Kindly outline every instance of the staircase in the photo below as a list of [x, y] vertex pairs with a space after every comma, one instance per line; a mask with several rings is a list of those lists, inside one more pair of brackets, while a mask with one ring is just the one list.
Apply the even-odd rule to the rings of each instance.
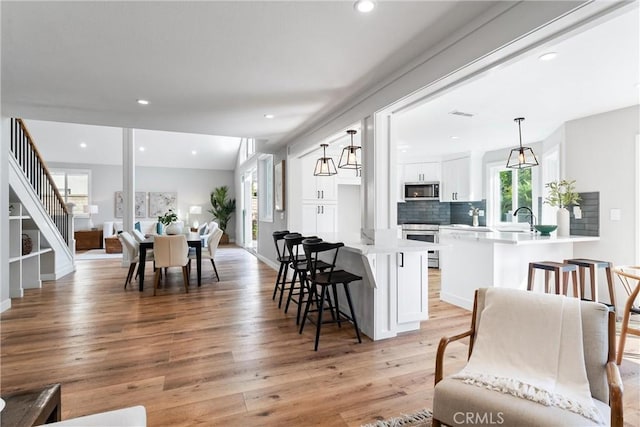
[[[22, 213], [27, 219], [29, 228], [39, 231], [39, 247], [35, 249], [40, 251], [40, 280], [55, 280], [75, 270], [74, 258], [73, 217], [57, 189], [51, 176], [26, 127], [21, 119], [11, 119], [11, 136], [9, 162], [9, 184], [11, 191], [11, 202], [21, 204]], [[16, 284], [12, 272], [11, 285], [11, 297], [21, 296], [21, 284]], [[25, 273], [21, 272], [17, 277]]]

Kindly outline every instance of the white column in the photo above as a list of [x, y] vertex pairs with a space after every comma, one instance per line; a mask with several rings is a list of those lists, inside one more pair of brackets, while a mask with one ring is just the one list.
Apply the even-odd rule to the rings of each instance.
[[123, 170], [123, 230], [130, 231], [134, 229], [135, 215], [135, 147], [134, 130], [129, 128], [123, 128]]
[[9, 227], [9, 216], [8, 212], [9, 200], [9, 185], [8, 158], [10, 150], [10, 119], [7, 117], [1, 117], [0, 128], [0, 225], [0, 229], [7, 231], [0, 240], [0, 312], [7, 310], [11, 307], [9, 269], [9, 239], [7, 239]]

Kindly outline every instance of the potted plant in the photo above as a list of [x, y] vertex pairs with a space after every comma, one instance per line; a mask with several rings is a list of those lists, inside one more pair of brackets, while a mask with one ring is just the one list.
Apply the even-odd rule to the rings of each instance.
[[236, 200], [228, 198], [228, 187], [226, 186], [216, 187], [212, 193], [211, 191], [210, 198], [212, 208], [208, 210], [214, 217], [218, 223], [219, 228], [223, 231], [223, 235], [220, 241], [222, 243], [228, 243], [229, 237], [226, 231], [228, 223], [232, 217], [232, 215], [235, 210]]
[[545, 184], [545, 187], [548, 188], [548, 194], [544, 202], [554, 207], [558, 207], [557, 216], [558, 236], [568, 236], [570, 232], [570, 228], [569, 224], [570, 218], [570, 214], [567, 208], [570, 205], [578, 205], [580, 198], [579, 193], [575, 191], [575, 180], [562, 180], [558, 181], [553, 181]]
[[164, 215], [158, 216], [158, 222], [165, 226], [165, 233], [169, 235], [174, 234], [178, 234], [182, 231], [180, 226], [176, 222], [178, 218], [177, 214], [170, 208]]

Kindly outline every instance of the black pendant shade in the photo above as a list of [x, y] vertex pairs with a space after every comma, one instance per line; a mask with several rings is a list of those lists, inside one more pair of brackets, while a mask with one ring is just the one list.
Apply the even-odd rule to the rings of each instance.
[[355, 130], [347, 130], [347, 132], [351, 138], [351, 144], [343, 149], [342, 153], [340, 158], [338, 167], [345, 169], [360, 169], [362, 165], [358, 159], [359, 153], [358, 153], [361, 148], [360, 146], [353, 146], [353, 136], [358, 132]]
[[521, 122], [525, 120], [524, 118], [515, 118], [514, 121], [518, 122], [519, 134], [519, 147], [511, 150], [506, 167], [516, 169], [524, 169], [539, 165], [536, 157], [533, 151], [530, 147], [522, 147]]
[[314, 176], [331, 176], [337, 174], [337, 170], [334, 163], [332, 158], [326, 156], [326, 148], [329, 144], [320, 144], [323, 149], [323, 156], [317, 160], [316, 165], [314, 171]]

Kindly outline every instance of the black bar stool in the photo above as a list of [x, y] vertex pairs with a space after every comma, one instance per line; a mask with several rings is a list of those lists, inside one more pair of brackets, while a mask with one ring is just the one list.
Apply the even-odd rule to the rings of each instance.
[[[528, 272], [528, 281], [527, 290], [531, 291], [533, 288], [535, 276], [535, 269], [545, 270], [545, 293], [549, 293], [549, 280], [551, 271], [555, 273], [555, 293], [559, 295], [561, 293], [566, 296], [568, 292], [568, 276], [570, 272], [572, 273], [573, 283], [573, 289], [574, 297], [579, 298], [581, 294], [578, 292], [577, 267], [574, 265], [549, 261], [545, 261], [541, 262], [533, 262], [529, 263]], [[561, 273], [563, 278], [562, 283], [562, 290], [560, 287], [560, 275]]]
[[[305, 239], [309, 242], [320, 242], [323, 240], [316, 237], [306, 237], [302, 236], [298, 233], [292, 233], [284, 237], [290, 259], [289, 267], [294, 271], [292, 279], [290, 283], [287, 301], [284, 312], [287, 313], [291, 302], [297, 304], [296, 326], [300, 321], [302, 306], [304, 302], [305, 293], [309, 295], [307, 281], [308, 264], [302, 247], [302, 243]], [[330, 267], [330, 265], [318, 259], [315, 267], [321, 271]], [[296, 282], [298, 285], [296, 290]]]
[[610, 304], [615, 307], [615, 296], [612, 272], [613, 267], [612, 262], [589, 259], [580, 258], [576, 259], [568, 259], [563, 262], [575, 265], [579, 268], [579, 280], [582, 296], [584, 299], [585, 285], [585, 270], [589, 268], [591, 291], [590, 295], [592, 301], [598, 301], [597, 269], [605, 269], [606, 278], [608, 283], [608, 287], [610, 300]]
[[279, 308], [281, 304], [283, 291], [286, 281], [288, 270], [288, 265], [290, 260], [284, 239], [285, 236], [290, 233], [287, 229], [282, 231], [276, 231], [272, 233], [277, 255], [277, 259], [280, 265], [274, 289], [272, 299], [274, 300], [279, 289], [280, 291], [280, 299]]
[[[317, 312], [316, 326], [315, 351], [317, 351], [323, 318], [323, 312], [325, 301], [329, 304], [329, 308], [334, 319], [325, 323], [336, 322], [340, 328], [343, 320], [351, 321], [355, 329], [358, 342], [362, 342], [349, 290], [349, 284], [354, 281], [362, 280], [363, 278], [343, 270], [336, 270], [335, 266], [339, 248], [345, 245], [341, 243], [331, 243], [314, 240], [304, 240], [302, 244], [308, 262], [308, 277], [310, 288], [310, 294], [306, 301], [304, 314], [299, 332], [302, 333], [310, 312]], [[320, 253], [334, 251], [332, 262], [329, 265], [329, 271], [322, 272], [318, 270]], [[336, 284], [342, 284], [350, 311], [350, 316], [340, 310]], [[312, 300], [316, 301], [316, 310], [309, 310]], [[329, 286], [332, 291], [334, 300], [332, 305], [330, 294], [327, 289]], [[321, 289], [319, 299], [314, 297], [317, 293], [318, 285]]]

